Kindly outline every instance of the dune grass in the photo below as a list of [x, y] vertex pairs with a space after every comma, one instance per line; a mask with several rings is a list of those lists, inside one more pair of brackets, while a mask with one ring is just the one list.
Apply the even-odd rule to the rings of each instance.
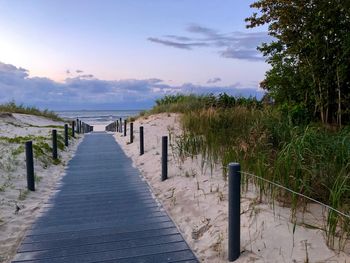
[[156, 105], [148, 112], [142, 112], [143, 115], [147, 114], [152, 114], [164, 112], [178, 112], [183, 113], [202, 109], [213, 108], [220, 108], [222, 109], [231, 108], [235, 106], [245, 106], [249, 108], [262, 108], [263, 104], [261, 101], [256, 100], [256, 98], [233, 97], [224, 93], [217, 96], [212, 94], [202, 95], [196, 95], [192, 94], [188, 95], [179, 94], [175, 95], [168, 95], [162, 98], [156, 100]]
[[41, 110], [35, 107], [24, 106], [23, 104], [17, 104], [13, 101], [11, 101], [11, 102], [0, 104], [0, 112], [17, 113], [27, 114], [45, 117], [51, 119], [55, 121], [63, 121], [63, 119], [58, 116], [55, 112], [47, 110], [48, 109], [42, 110]]
[[[156, 106], [150, 111], [153, 113], [164, 112], [183, 112], [181, 121], [184, 133], [175, 140], [175, 148], [179, 156], [183, 158], [200, 154], [211, 167], [218, 166], [222, 167], [224, 179], [226, 179], [226, 168], [229, 162], [240, 162], [243, 170], [277, 183], [324, 203], [347, 214], [350, 210], [350, 127], [345, 127], [338, 129], [307, 121], [294, 112], [290, 112], [265, 105], [253, 99], [242, 99], [228, 98], [223, 95], [216, 97], [210, 96], [182, 96], [166, 97], [158, 101]], [[243, 182], [253, 181], [259, 190], [261, 197], [267, 197], [291, 207], [293, 219], [299, 207], [305, 208], [308, 201], [282, 189], [278, 189], [261, 180], [248, 178], [247, 174], [243, 176]], [[328, 245], [332, 248], [341, 248], [350, 235], [349, 220], [330, 210], [327, 215], [327, 223], [325, 227]]]
[[[28, 135], [26, 136], [17, 136], [12, 138], [10, 137], [0, 136], [0, 142], [7, 143], [13, 145], [17, 145], [11, 153], [11, 156], [15, 157], [20, 154], [25, 152], [25, 148], [24, 146], [25, 142], [29, 141], [33, 141], [33, 148], [34, 158], [40, 161], [41, 165], [45, 168], [51, 164], [58, 164], [61, 162], [58, 160], [52, 160], [52, 148], [51, 144], [52, 139], [51, 135], [45, 136], [40, 136]], [[59, 133], [57, 135], [57, 145], [58, 149], [62, 151], [65, 149], [64, 138], [63, 134]]]

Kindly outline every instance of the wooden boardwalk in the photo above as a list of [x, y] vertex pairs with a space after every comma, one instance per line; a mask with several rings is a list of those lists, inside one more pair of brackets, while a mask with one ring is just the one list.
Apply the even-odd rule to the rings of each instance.
[[79, 146], [75, 156], [69, 163], [66, 174], [57, 193], [45, 206], [41, 215], [27, 233], [20, 246], [13, 262], [67, 262], [71, 263], [106, 262], [198, 262], [196, 258], [169, 217], [153, 198], [148, 186], [139, 176], [139, 171], [132, 167], [131, 159], [127, 158], [112, 136], [106, 133], [92, 133], [87, 135]]

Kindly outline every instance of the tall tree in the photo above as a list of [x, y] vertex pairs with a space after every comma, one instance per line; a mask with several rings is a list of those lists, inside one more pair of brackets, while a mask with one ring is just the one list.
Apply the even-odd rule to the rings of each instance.
[[268, 90], [278, 103], [289, 103], [301, 105], [320, 119], [325, 123], [337, 122], [340, 126], [343, 120], [349, 121], [350, 112], [347, 106], [350, 102], [350, 1], [336, 0], [258, 0], [250, 6], [259, 10], [246, 20], [247, 27], [251, 28], [268, 24], [269, 34], [275, 38], [274, 42], [262, 44], [259, 48], [273, 68], [266, 73], [266, 77], [261, 86]]

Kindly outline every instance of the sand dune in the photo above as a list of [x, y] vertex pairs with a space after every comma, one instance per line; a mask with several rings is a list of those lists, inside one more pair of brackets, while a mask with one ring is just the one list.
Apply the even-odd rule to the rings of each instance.
[[[128, 156], [132, 158], [134, 165], [141, 170], [142, 174], [150, 185], [155, 195], [163, 205], [180, 229], [189, 244], [202, 262], [227, 262], [227, 184], [222, 175], [222, 171], [220, 166], [215, 167], [212, 171], [200, 157], [192, 159], [178, 160], [176, 152], [176, 146], [169, 147], [169, 179], [161, 183], [161, 136], [171, 133], [172, 137], [182, 134], [179, 122], [180, 115], [175, 114], [160, 114], [140, 119], [134, 122], [135, 143], [129, 144], [129, 130], [127, 137], [123, 137], [121, 133], [116, 133], [115, 137]], [[350, 251], [338, 253], [327, 247], [323, 231], [298, 225], [293, 235], [293, 225], [290, 221], [290, 209], [276, 206], [273, 208], [264, 201], [260, 204], [253, 188], [243, 195], [241, 202], [241, 244], [242, 256], [235, 262], [350, 262]], [[322, 208], [316, 205], [310, 205], [309, 211], [300, 216], [300, 223], [302, 222], [322, 228], [325, 223], [322, 219]], [[139, 135], [138, 130], [140, 125], [144, 125], [145, 143], [145, 152], [144, 156], [139, 156]]]

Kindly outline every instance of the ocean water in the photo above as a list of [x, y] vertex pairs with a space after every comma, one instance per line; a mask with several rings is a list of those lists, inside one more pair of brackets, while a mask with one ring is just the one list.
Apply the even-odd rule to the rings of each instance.
[[59, 116], [65, 119], [71, 119], [73, 120], [78, 118], [82, 121], [90, 125], [107, 125], [112, 122], [117, 120], [120, 118], [125, 118], [138, 115], [139, 114], [141, 110], [82, 110], [80, 111], [55, 111]]

